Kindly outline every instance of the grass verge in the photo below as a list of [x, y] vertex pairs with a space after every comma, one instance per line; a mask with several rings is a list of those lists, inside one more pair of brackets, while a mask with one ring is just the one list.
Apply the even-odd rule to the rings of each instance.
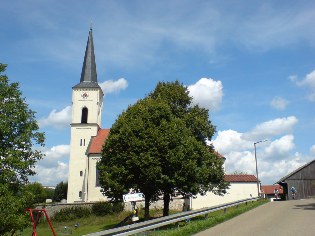
[[192, 219], [188, 222], [179, 222], [175, 224], [170, 225], [150, 233], [150, 236], [180, 236], [191, 235], [207, 229], [232, 218], [243, 213], [263, 204], [269, 202], [265, 200], [258, 200], [260, 201], [250, 202], [247, 204], [243, 204], [236, 206], [231, 207], [226, 209], [226, 211], [222, 210], [210, 213], [208, 215], [196, 217]]
[[[58, 236], [68, 235], [75, 236], [79, 236], [91, 233], [105, 230], [114, 228], [114, 227], [132, 212], [124, 211], [119, 213], [102, 216], [98, 216], [92, 215], [87, 217], [81, 218], [74, 220], [63, 221], [63, 222], [52, 221], [53, 226], [55, 231]], [[49, 226], [48, 222], [43, 221], [38, 224], [36, 231], [38, 236], [49, 236], [53, 235]], [[22, 231], [15, 234], [17, 236], [28, 236], [32, 235], [32, 227], [30, 223], [30, 226]], [[162, 215], [162, 209], [152, 209], [149, 214], [153, 217], [158, 217]], [[140, 217], [143, 218], [144, 211], [140, 211]], [[75, 227], [76, 224], [79, 227]]]
[[[207, 215], [194, 218], [189, 222], [181, 222], [164, 227], [154, 231], [150, 232], [150, 236], [159, 236], [163, 235], [168, 236], [175, 236], [190, 235], [204, 230], [232, 218], [267, 202], [263, 200], [246, 204], [242, 204], [237, 207], [229, 207], [226, 211], [222, 210], [210, 213]], [[67, 235], [78, 236], [91, 233], [105, 230], [113, 228], [131, 212], [122, 212], [117, 214], [108, 215], [101, 217], [92, 215], [88, 217], [82, 218], [75, 220], [60, 222], [52, 222], [56, 233], [59, 236]], [[48, 236], [53, 235], [47, 222], [41, 222], [37, 227], [37, 236]], [[22, 232], [17, 233], [16, 235], [23, 236], [27, 236], [32, 235], [32, 228], [31, 226]], [[162, 214], [161, 210], [153, 210], [150, 212], [150, 216], [157, 217]], [[77, 223], [80, 227], [74, 227]]]

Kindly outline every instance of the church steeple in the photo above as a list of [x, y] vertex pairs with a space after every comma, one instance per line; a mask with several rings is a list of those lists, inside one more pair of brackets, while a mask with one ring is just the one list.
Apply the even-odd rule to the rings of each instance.
[[100, 191], [100, 187], [96, 187], [96, 166], [97, 160], [90, 160], [88, 153], [88, 149], [90, 145], [90, 141], [97, 136], [101, 126], [101, 121], [103, 101], [103, 92], [97, 81], [96, 67], [93, 40], [92, 29], [90, 29], [85, 51], [85, 53], [80, 82], [72, 88], [72, 109], [71, 130], [70, 151], [69, 168], [68, 189], [67, 202], [71, 203], [79, 201], [90, 201], [88, 194], [91, 194], [92, 198], [96, 193], [96, 197], [90, 199], [94, 201], [103, 197]]
[[92, 28], [90, 28], [89, 35], [86, 47], [83, 65], [81, 75], [80, 83], [73, 87], [76, 88], [80, 87], [91, 88], [100, 88], [98, 84], [97, 77], [96, 66], [94, 50], [93, 37], [92, 32]]

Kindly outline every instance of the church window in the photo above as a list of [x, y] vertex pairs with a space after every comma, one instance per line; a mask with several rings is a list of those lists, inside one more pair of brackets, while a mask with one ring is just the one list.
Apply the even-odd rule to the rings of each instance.
[[80, 146], [85, 146], [85, 139], [80, 139]]
[[82, 198], [82, 191], [79, 191], [79, 198]]
[[81, 123], [87, 123], [88, 119], [88, 108], [84, 107], [82, 110]]
[[96, 167], [96, 181], [95, 184], [96, 182], [95, 186], [97, 187], [100, 187], [99, 175], [99, 171]]
[[83, 171], [80, 171], [80, 176], [83, 176]]

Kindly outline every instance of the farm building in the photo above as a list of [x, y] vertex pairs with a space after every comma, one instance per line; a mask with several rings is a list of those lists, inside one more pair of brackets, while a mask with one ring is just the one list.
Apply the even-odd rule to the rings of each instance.
[[283, 196], [283, 189], [281, 185], [276, 184], [274, 185], [265, 185], [261, 186], [261, 193], [263, 197], [263, 198], [273, 200], [276, 198], [275, 194], [277, 189], [278, 191], [278, 198], [281, 199], [285, 198], [284, 194]]
[[277, 183], [283, 187], [284, 192], [286, 196], [286, 199], [291, 200], [292, 198], [290, 191], [291, 187], [295, 187], [296, 191], [296, 195], [295, 199], [303, 199], [308, 198], [312, 196], [315, 196], [315, 160], [312, 161], [304, 165], [287, 175], [280, 179]]
[[186, 201], [185, 204], [190, 205], [193, 210], [200, 209], [205, 207], [209, 207], [222, 204], [254, 197], [258, 197], [257, 186], [257, 178], [253, 175], [225, 175], [225, 181], [230, 183], [229, 189], [227, 189], [227, 193], [223, 196], [215, 195], [214, 193], [210, 192], [205, 195], [198, 194], [195, 198], [190, 199], [190, 202]]

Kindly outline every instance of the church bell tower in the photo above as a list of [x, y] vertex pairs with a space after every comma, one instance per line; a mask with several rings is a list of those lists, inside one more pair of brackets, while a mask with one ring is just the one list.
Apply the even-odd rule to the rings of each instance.
[[97, 76], [93, 40], [92, 27], [89, 32], [85, 53], [80, 82], [72, 88], [72, 114], [71, 129], [70, 152], [69, 166], [68, 187], [67, 202], [70, 203], [83, 201], [87, 201], [88, 185], [88, 173], [89, 165], [87, 153], [89, 144], [92, 137], [96, 136], [101, 126], [101, 118], [103, 99], [104, 94], [97, 81]]

